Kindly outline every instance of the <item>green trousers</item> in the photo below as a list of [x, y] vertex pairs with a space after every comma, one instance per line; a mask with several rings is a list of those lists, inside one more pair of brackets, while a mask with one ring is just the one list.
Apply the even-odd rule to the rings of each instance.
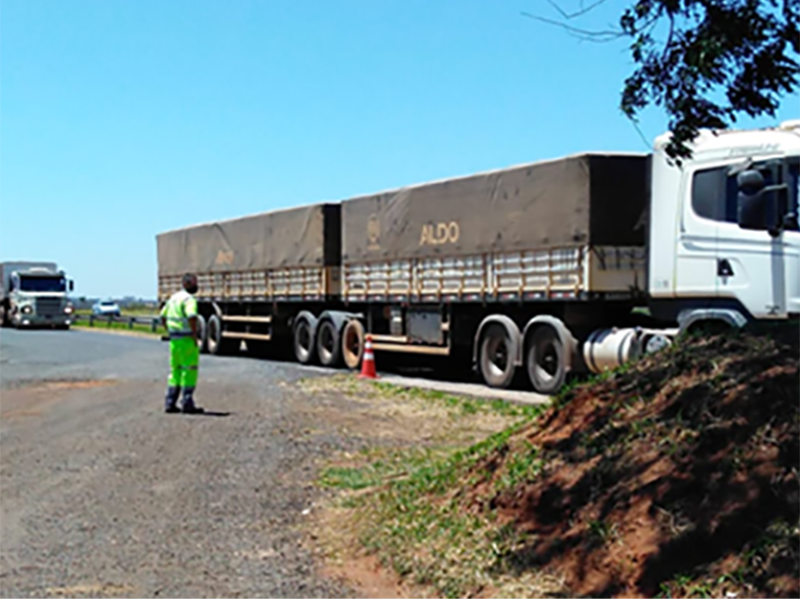
[[199, 355], [199, 350], [196, 341], [193, 337], [183, 337], [170, 340], [170, 372], [168, 386], [175, 388], [181, 388], [192, 391], [196, 386], [198, 377]]

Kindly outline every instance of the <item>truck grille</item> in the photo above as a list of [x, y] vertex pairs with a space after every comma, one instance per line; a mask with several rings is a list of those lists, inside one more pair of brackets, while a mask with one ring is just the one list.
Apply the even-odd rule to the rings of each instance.
[[62, 314], [62, 303], [60, 298], [41, 298], [36, 298], [36, 314], [43, 316], [56, 316]]

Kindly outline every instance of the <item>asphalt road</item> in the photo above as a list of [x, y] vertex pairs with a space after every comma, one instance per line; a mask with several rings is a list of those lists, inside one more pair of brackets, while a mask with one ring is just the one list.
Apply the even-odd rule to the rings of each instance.
[[[320, 491], [312, 485], [315, 460], [339, 449], [350, 450], [351, 440], [304, 415], [301, 403], [314, 400], [283, 383], [314, 373], [294, 365], [239, 358], [202, 357], [197, 402], [217, 416], [169, 415], [162, 413], [164, 385], [167, 373], [167, 344], [139, 338], [73, 330], [68, 332], [0, 330], [0, 591], [3, 596], [267, 596], [271, 597], [352, 596], [355, 591], [321, 576], [311, 554], [302, 545], [298, 526]], [[342, 399], [341, 410], [353, 409]], [[313, 424], [315, 435], [304, 433]]]

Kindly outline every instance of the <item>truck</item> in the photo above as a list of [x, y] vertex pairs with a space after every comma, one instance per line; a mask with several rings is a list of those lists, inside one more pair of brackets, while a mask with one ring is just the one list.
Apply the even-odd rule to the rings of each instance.
[[0, 325], [4, 327], [28, 328], [43, 327], [69, 329], [73, 319], [73, 306], [67, 294], [74, 289], [74, 282], [67, 279], [63, 270], [59, 270], [57, 264], [52, 262], [29, 262], [17, 261], [0, 263]]
[[669, 132], [657, 137], [649, 153], [589, 152], [346, 199], [169, 231], [157, 236], [159, 300], [179, 289], [183, 272], [199, 276], [200, 350], [213, 354], [236, 353], [244, 339], [248, 350], [291, 353], [299, 363], [358, 369], [368, 335], [375, 352], [447, 357], [477, 371], [488, 386], [502, 388], [523, 384], [542, 394], [556, 394], [573, 373], [597, 373], [669, 346], [682, 334], [708, 332], [761, 320], [784, 322], [800, 318], [800, 230], [798, 226], [798, 181], [800, 177], [800, 121], [788, 121], [776, 126], [749, 130], [703, 130], [691, 144], [692, 157], [678, 161], [668, 155]]

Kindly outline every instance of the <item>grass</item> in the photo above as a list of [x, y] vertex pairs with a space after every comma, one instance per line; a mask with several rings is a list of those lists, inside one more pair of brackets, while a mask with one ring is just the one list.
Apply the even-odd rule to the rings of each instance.
[[[540, 405], [511, 403], [500, 399], [489, 399], [460, 396], [430, 389], [420, 389], [416, 387], [409, 387], [376, 381], [371, 381], [366, 385], [348, 374], [329, 377], [322, 383], [327, 387], [333, 386], [341, 392], [373, 399], [381, 398], [407, 402], [414, 401], [419, 403], [438, 406], [449, 410], [454, 417], [484, 414], [494, 414], [513, 419], [518, 418], [533, 419], [544, 411], [544, 406]], [[319, 381], [314, 379], [303, 379], [299, 384], [312, 390]]]
[[535, 479], [542, 470], [544, 463], [540, 456], [539, 448], [525, 441], [523, 447], [511, 455], [505, 468], [496, 479], [495, 486], [496, 490], [500, 492], [514, 488], [523, 483]]
[[[121, 309], [121, 316], [152, 317], [158, 316], [158, 311], [159, 310], [145, 307], [132, 307]], [[88, 316], [93, 311], [89, 308], [85, 308], [81, 309], [76, 309], [74, 313]]]
[[354, 490], [359, 490], [384, 484], [390, 480], [410, 476], [426, 466], [437, 454], [441, 457], [441, 452], [428, 448], [416, 448], [403, 451], [393, 450], [374, 450], [370, 453], [374, 459], [367, 464], [359, 467], [330, 467], [323, 472], [319, 483], [324, 487]]
[[145, 333], [155, 336], [160, 336], [165, 333], [159, 325], [154, 333], [150, 325], [140, 324], [133, 324], [131, 328], [127, 322], [110, 322], [96, 321], [93, 326], [90, 327], [88, 320], [82, 319], [73, 322], [73, 326], [81, 328], [100, 329], [126, 330]]
[[[474, 466], [507, 445], [511, 437], [543, 410], [540, 406], [512, 406], [461, 398], [424, 390], [408, 390], [379, 383], [372, 385], [382, 392], [407, 395], [445, 404], [458, 415], [476, 411], [513, 413], [516, 423], [467, 448], [450, 447], [393, 449], [372, 449], [361, 455], [367, 462], [353, 467], [330, 467], [321, 472], [320, 482], [324, 487], [344, 489], [343, 506], [349, 508], [358, 523], [359, 541], [367, 550], [376, 554], [383, 565], [392, 568], [402, 576], [408, 576], [415, 584], [433, 587], [442, 597], [460, 597], [481, 587], [506, 554], [519, 542], [517, 535], [499, 523], [460, 509], [459, 497], [451, 496], [450, 490], [456, 487]], [[505, 488], [536, 476], [542, 465], [537, 449], [529, 444], [498, 478], [498, 485]]]
[[[112, 322], [110, 323], [100, 315], [91, 326], [87, 317], [91, 315], [91, 308], [75, 310], [75, 315], [82, 317], [73, 321], [73, 326], [84, 328], [127, 330], [158, 336], [165, 334], [160, 324], [159, 324], [154, 332], [150, 323], [145, 324], [135, 323], [131, 326], [126, 322]], [[151, 308], [134, 306], [121, 311], [121, 317], [136, 317], [140, 318], [153, 317], [157, 316]]]
[[522, 418], [533, 419], [544, 411], [544, 406], [540, 405], [517, 404], [498, 399], [491, 399], [471, 398], [449, 394], [440, 391], [415, 388], [408, 388], [392, 384], [373, 381], [372, 385], [376, 391], [385, 396], [401, 397], [420, 400], [441, 405], [453, 410], [457, 414], [469, 415], [487, 413], [493, 413], [511, 418]]
[[800, 535], [800, 523], [791, 524], [781, 519], [776, 519], [767, 528], [756, 541], [748, 545], [740, 555], [740, 561], [735, 567], [731, 567], [728, 572], [714, 580], [703, 580], [694, 584], [688, 592], [697, 596], [721, 596], [720, 591], [727, 585], [749, 589], [758, 588], [759, 579], [765, 577], [771, 566], [776, 560], [786, 560], [796, 563], [800, 555], [800, 545], [797, 540]]
[[[494, 412], [510, 418], [511, 426], [469, 447], [429, 450], [414, 448], [371, 453], [366, 460], [347, 467], [337, 466], [323, 470], [320, 481], [323, 486], [345, 490], [344, 504], [353, 516], [360, 544], [378, 557], [382, 564], [419, 585], [431, 587], [439, 596], [454, 597], [479, 594], [488, 584], [502, 590], [519, 581], [519, 573], [508, 572], [507, 556], [522, 544], [524, 538], [498, 520], [465, 508], [463, 493], [455, 493], [450, 489], [485, 487], [488, 494], [504, 493], [540, 476], [546, 460], [539, 448], [524, 440], [514, 442], [519, 446], [509, 447], [516, 433], [544, 411], [545, 407], [459, 397], [431, 390], [412, 389], [376, 382], [366, 387], [378, 395], [420, 401], [447, 408], [455, 417]], [[624, 373], [632, 366], [626, 364], [612, 372], [591, 377], [589, 381], [574, 382], [555, 399], [558, 406], [567, 403], [579, 388]], [[590, 533], [595, 542], [602, 545], [614, 538], [615, 530], [607, 522], [597, 521], [590, 524]], [[502, 461], [496, 471], [486, 465], [495, 455], [507, 453], [509, 458]]]
[[[361, 384], [358, 391], [422, 401], [447, 408], [455, 417], [493, 412], [508, 414], [513, 425], [469, 447], [366, 451], [357, 462], [323, 471], [323, 485], [343, 490], [349, 523], [357, 532], [358, 541], [383, 564], [411, 582], [430, 587], [437, 596], [541, 596], [547, 593], [535, 586], [522, 587], [521, 579], [532, 571], [510, 571], [517, 556], [524, 556], [525, 537], [502, 523], [502, 514], [483, 508], [501, 493], [522, 489], [542, 475], [545, 466], [553, 463], [553, 456], [518, 435], [544, 408], [457, 397], [435, 391], [410, 389], [379, 383]], [[659, 353], [648, 368], [635, 378], [623, 375], [641, 366], [636, 361], [571, 384], [554, 400], [557, 407], [565, 406], [589, 387], [605, 381], [606, 402], [598, 406], [598, 426], [581, 432], [574, 454], [584, 460], [598, 454], [605, 456], [593, 470], [590, 493], [611, 487], [620, 465], [632, 460], [633, 450], [660, 449], [658, 454], [681, 461], [691, 458], [709, 424], [702, 416], [710, 398], [732, 389], [729, 358], [721, 356], [702, 361], [694, 357], [708, 350], [679, 342]], [[733, 591], [743, 595], [764, 588], [771, 568], [779, 569], [781, 561], [797, 560], [800, 550], [798, 522], [776, 522], [760, 537], [715, 564], [691, 565], [655, 587], [662, 597], [717, 597]], [[624, 541], [626, 532], [608, 514], [589, 512], [585, 536], [596, 552]], [[734, 470], [746, 468], [744, 447], [733, 447], [728, 457]], [[654, 413], [647, 405], [659, 398], [675, 401], [673, 410]], [[767, 425], [754, 438], [757, 445], [770, 446], [777, 443]], [[676, 536], [694, 523], [676, 520]], [[687, 390], [698, 396], [693, 402]], [[686, 377], [691, 377], [691, 387], [687, 387]]]
[[[323, 381], [338, 392], [369, 400], [385, 399], [417, 407], [442, 419], [442, 433], [424, 445], [413, 443], [399, 449], [396, 445], [371, 447], [322, 469], [318, 481], [321, 487], [341, 490], [339, 508], [349, 515], [348, 527], [355, 530], [354, 538], [360, 546], [375, 554], [383, 566], [394, 570], [415, 584], [432, 587], [439, 596], [458, 597], [482, 587], [490, 576], [496, 579], [503, 576], [491, 572], [502, 563], [501, 558], [519, 542], [518, 535], [492, 518], [466, 512], [459, 503], [463, 498], [452, 496], [451, 490], [460, 487], [474, 466], [508, 445], [511, 437], [545, 411], [546, 407], [454, 395], [433, 390], [410, 388], [377, 381], [364, 382], [348, 377], [335, 377]], [[544, 464], [537, 449], [529, 444], [499, 473], [495, 484], [501, 488], [510, 488], [522, 481], [535, 479]], [[448, 433], [447, 428], [469, 422], [485, 422], [484, 417], [494, 419], [500, 416], [502, 430], [470, 445]], [[330, 532], [338, 539], [343, 521], [337, 518], [337, 528]], [[313, 389], [321, 381], [309, 379], [303, 382]], [[483, 482], [479, 476], [470, 481], [477, 485]]]

